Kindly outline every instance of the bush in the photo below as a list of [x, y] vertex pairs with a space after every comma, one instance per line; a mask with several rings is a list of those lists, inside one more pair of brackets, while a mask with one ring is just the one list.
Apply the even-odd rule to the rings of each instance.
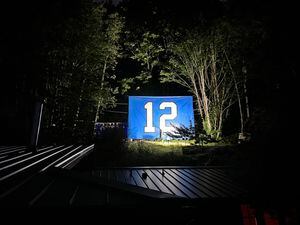
[[167, 132], [166, 135], [171, 138], [173, 139], [186, 140], [190, 140], [195, 139], [195, 127], [189, 126], [191, 127], [187, 127], [183, 125], [177, 126], [176, 126], [172, 124], [171, 125], [174, 129], [174, 131], [172, 132]]

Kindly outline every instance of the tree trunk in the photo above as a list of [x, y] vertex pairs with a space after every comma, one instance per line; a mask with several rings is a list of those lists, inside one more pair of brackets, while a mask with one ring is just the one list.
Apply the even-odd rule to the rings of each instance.
[[[227, 119], [229, 115], [229, 108], [227, 108], [225, 114], [225, 119]], [[231, 105], [232, 103], [232, 96], [229, 100], [229, 104], [227, 105]]]
[[218, 120], [219, 119], [218, 129], [216, 130], [218, 130], [216, 138], [217, 139], [220, 137], [222, 128], [223, 118], [223, 114], [222, 109], [220, 113]]
[[[104, 83], [105, 78], [105, 74], [107, 66], [107, 63], [108, 55], [105, 60], [102, 72], [101, 85], [100, 90], [102, 91]], [[100, 110], [101, 100], [101, 95], [98, 99], [95, 118], [94, 121], [95, 124], [98, 121], [99, 117]]]
[[207, 126], [207, 129], [210, 133], [212, 126], [211, 128], [211, 124], [209, 112], [208, 99], [206, 93], [205, 82], [204, 80], [205, 78], [203, 73], [202, 78], [200, 82], [201, 86], [201, 90], [203, 102], [203, 105], [205, 117], [205, 121]]
[[242, 108], [242, 106], [240, 94], [239, 92], [237, 83], [234, 71], [233, 70], [231, 64], [225, 51], [224, 52], [224, 53], [226, 57], [228, 63], [232, 74], [233, 79], [236, 92], [237, 96], [238, 103], [240, 116], [240, 120], [241, 128], [240, 132], [243, 136], [244, 130], [244, 118]]
[[234, 73], [232, 73], [233, 78], [236, 92], [237, 96], [238, 103], [240, 115], [240, 119], [241, 127], [240, 133], [242, 133], [243, 135], [244, 131], [244, 118], [242, 108], [241, 100], [237, 84], [237, 81], [236, 81]]
[[191, 78], [194, 90], [193, 91], [196, 97], [198, 108], [200, 115], [200, 116], [202, 120], [204, 119], [203, 115], [202, 106], [201, 100], [198, 90], [195, 80], [195, 79], [192, 78], [192, 80]]
[[247, 87], [246, 83], [247, 81], [246, 73], [244, 76], [244, 79], [243, 86], [245, 98], [246, 114], [248, 120], [250, 117], [250, 110], [248, 98]]
[[75, 115], [73, 127], [73, 137], [75, 134], [75, 132], [78, 121], [80, 111], [81, 107], [82, 99], [83, 97], [84, 85], [86, 81], [85, 77], [84, 79], [83, 77], [80, 87], [80, 92], [79, 99], [76, 112]]
[[51, 127], [52, 127], [54, 118], [55, 111], [56, 105], [57, 107], [57, 103], [58, 87], [58, 82], [56, 78], [55, 87], [55, 92], [53, 97], [53, 101], [52, 108], [50, 114], [50, 120], [49, 118], [48, 128]]

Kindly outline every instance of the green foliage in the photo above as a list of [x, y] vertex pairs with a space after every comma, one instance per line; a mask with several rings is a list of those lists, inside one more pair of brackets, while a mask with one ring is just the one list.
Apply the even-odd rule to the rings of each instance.
[[122, 85], [122, 93], [126, 93], [129, 90], [135, 85], [137, 91], [140, 87], [140, 86], [149, 82], [152, 77], [154, 68], [159, 66], [160, 62], [159, 58], [164, 50], [160, 43], [160, 39], [161, 39], [160, 35], [154, 33], [147, 31], [140, 36], [142, 37], [137, 37], [135, 33], [126, 32], [129, 40], [125, 42], [125, 50], [130, 58], [138, 63], [140, 67], [138, 74], [131, 75], [130, 77], [122, 79], [121, 83]]
[[163, 49], [158, 43], [159, 35], [153, 33], [147, 32], [142, 35], [142, 40], [139, 42], [130, 43], [131, 50], [133, 54], [131, 58], [136, 60], [141, 63], [141, 65], [147, 68], [147, 70], [151, 70], [154, 66], [158, 64], [158, 58], [159, 54], [163, 51]]
[[122, 95], [129, 91], [132, 87], [134, 83], [134, 78], [125, 78], [120, 81], [121, 86], [120, 90], [121, 88], [121, 93]]

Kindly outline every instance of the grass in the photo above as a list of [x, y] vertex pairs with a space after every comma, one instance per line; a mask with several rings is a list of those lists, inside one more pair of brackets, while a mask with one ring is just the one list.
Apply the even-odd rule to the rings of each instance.
[[[225, 156], [224, 152], [228, 152], [232, 147], [231, 145], [220, 143], [210, 143], [203, 146], [195, 145], [193, 141], [144, 141], [136, 141], [126, 142], [125, 144], [121, 145], [113, 141], [96, 143], [96, 148], [89, 158], [88, 166], [96, 168], [110, 166], [108, 167], [121, 166], [187, 166], [222, 165], [224, 162]], [[219, 155], [223, 159], [217, 159]]]
[[126, 142], [126, 147], [130, 153], [142, 153], [147, 152], [152, 154], [159, 155], [169, 154], [171, 153], [177, 155], [182, 155], [182, 147], [184, 146], [188, 146], [192, 144], [192, 142], [188, 141], [135, 141], [131, 142]]

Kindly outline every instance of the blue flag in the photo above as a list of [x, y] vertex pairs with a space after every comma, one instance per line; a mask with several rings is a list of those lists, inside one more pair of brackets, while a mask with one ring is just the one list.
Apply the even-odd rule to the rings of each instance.
[[131, 139], [169, 139], [166, 134], [174, 132], [175, 127], [185, 126], [186, 127], [194, 126], [193, 100], [192, 96], [129, 96], [128, 130], [128, 138]]

